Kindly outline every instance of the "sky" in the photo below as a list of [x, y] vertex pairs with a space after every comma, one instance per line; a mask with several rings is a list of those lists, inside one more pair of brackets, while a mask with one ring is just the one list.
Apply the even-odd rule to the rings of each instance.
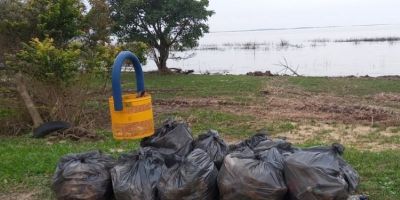
[[209, 9], [213, 10], [217, 13], [209, 19], [210, 32], [238, 30], [247, 30], [269, 28], [283, 28], [306, 27], [335, 26], [344, 26], [374, 24], [400, 24], [400, 0], [210, 0]]

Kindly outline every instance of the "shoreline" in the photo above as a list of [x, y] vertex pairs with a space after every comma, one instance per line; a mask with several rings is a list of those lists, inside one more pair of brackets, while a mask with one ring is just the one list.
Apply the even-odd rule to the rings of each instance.
[[[216, 72], [212, 73], [206, 72], [200, 73], [202, 72], [197, 72], [194, 70], [185, 70], [178, 68], [172, 68], [175, 69], [179, 69], [180, 72], [173, 72], [170, 74], [192, 75], [202, 75], [219, 76], [223, 75], [230, 76], [254, 76], [275, 77], [301, 77], [308, 78], [306, 77], [313, 78], [367, 78], [388, 79], [400, 79], [400, 74], [396, 75], [384, 75], [374, 76], [366, 74], [367, 75], [337, 75], [327, 76], [305, 75], [301, 75], [300, 73], [300, 76], [284, 74], [275, 74], [268, 70], [264, 72], [260, 71], [246, 72], [248, 73], [242, 74], [234, 74], [223, 72]], [[159, 72], [155, 70], [150, 70], [152, 71], [144, 71], [145, 74], [160, 74]], [[134, 71], [128, 70], [123, 72], [128, 73], [133, 72]]]

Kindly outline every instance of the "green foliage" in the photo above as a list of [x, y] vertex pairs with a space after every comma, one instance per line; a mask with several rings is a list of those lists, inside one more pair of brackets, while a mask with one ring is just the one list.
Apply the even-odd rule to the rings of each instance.
[[48, 36], [54, 39], [55, 44], [57, 47], [66, 46], [68, 41], [77, 36], [81, 36], [84, 30], [83, 23], [83, 16], [84, 6], [80, 0], [0, 0], [0, 47], [0, 62], [2, 62], [6, 53], [10, 54], [22, 49], [22, 43], [27, 43], [33, 38], [38, 38], [42, 40]]
[[28, 14], [26, 7], [28, 7], [22, 1], [14, 0], [0, 0], [0, 46], [0, 63], [3, 62], [5, 53], [12, 53], [20, 48], [20, 41], [27, 41], [31, 38], [32, 34], [32, 29], [31, 24], [27, 16]]
[[98, 44], [110, 43], [110, 39], [109, 37], [111, 33], [112, 19], [111, 21], [109, 7], [106, 2], [106, 0], [88, 0], [91, 6], [90, 10], [85, 17], [86, 35], [86, 39], [90, 46], [94, 46]]
[[83, 34], [83, 15], [84, 7], [83, 3], [79, 0], [32, 0], [31, 9], [32, 13], [37, 15], [37, 29], [39, 33], [38, 35], [43, 39], [47, 35], [55, 40], [53, 41], [58, 45], [64, 44], [74, 37], [79, 36]]
[[209, 2], [208, 0], [119, 0], [109, 0], [111, 7], [112, 18], [115, 22], [114, 29], [114, 33], [124, 41], [140, 41], [145, 43], [156, 50], [153, 54], [159, 70], [166, 70], [166, 61], [168, 58], [170, 49], [181, 50], [194, 47], [198, 44], [197, 41], [204, 33], [208, 32], [208, 26], [206, 23], [208, 19], [214, 12], [207, 9]]
[[142, 64], [146, 64], [147, 62], [147, 57], [146, 57], [149, 52], [149, 46], [142, 42], [133, 41], [135, 42], [131, 42], [120, 44], [121, 50], [133, 52], [138, 58]]
[[98, 45], [85, 48], [83, 52], [82, 53], [82, 58], [85, 65], [85, 70], [90, 73], [92, 73], [103, 76], [109, 74], [108, 72], [110, 72], [113, 62], [120, 49], [119, 47], [113, 45], [109, 45], [99, 44]]
[[79, 46], [75, 45], [71, 45], [64, 49], [55, 47], [53, 39], [47, 38], [42, 41], [36, 38], [30, 41], [29, 44], [24, 44], [22, 50], [18, 52], [15, 56], [11, 56], [7, 64], [14, 67], [16, 70], [21, 71], [40, 81], [55, 84], [67, 83], [73, 79], [77, 73], [79, 68], [79, 60], [80, 53]]

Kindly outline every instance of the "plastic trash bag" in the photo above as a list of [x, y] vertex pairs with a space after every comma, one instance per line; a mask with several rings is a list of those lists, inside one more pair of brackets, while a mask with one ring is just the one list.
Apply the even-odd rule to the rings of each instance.
[[243, 148], [245, 148], [247, 147], [251, 149], [255, 148], [259, 143], [263, 141], [268, 140], [266, 133], [262, 132], [263, 133], [258, 133], [252, 136], [248, 139], [247, 139], [236, 144], [229, 145], [229, 152], [235, 152], [235, 151], [239, 152], [243, 150]]
[[172, 120], [168, 120], [164, 122], [162, 127], [157, 129], [154, 135], [150, 137], [144, 138], [140, 143], [143, 148], [148, 146], [158, 148], [159, 152], [163, 155], [167, 168], [172, 166], [181, 160], [192, 150], [192, 146], [193, 138], [191, 132], [186, 123], [180, 123]]
[[339, 144], [334, 144], [329, 148], [320, 147], [305, 149], [298, 151], [286, 158], [286, 162], [284, 170], [287, 185], [290, 192], [290, 199], [295, 200], [329, 200], [333, 199], [338, 200], [346, 200], [353, 188], [358, 184], [352, 183], [350, 187], [345, 179], [358, 180], [358, 173], [348, 165], [340, 156], [344, 152], [344, 147]]
[[163, 158], [159, 152], [153, 148], [149, 147], [145, 147], [147, 148], [142, 148], [136, 153], [121, 156], [121, 157], [116, 166], [111, 169], [111, 174], [114, 193], [116, 200], [157, 200], [157, 185], [159, 181], [162, 171], [166, 169]]
[[62, 200], [107, 200], [112, 198], [112, 192], [113, 194], [111, 179], [109, 169], [114, 165], [114, 161], [111, 156], [102, 154], [100, 151], [94, 151], [90, 152], [78, 154], [73, 154], [62, 157], [56, 169], [56, 171], [53, 177], [52, 189], [54, 190], [57, 199]]
[[219, 169], [222, 164], [225, 157], [228, 153], [229, 149], [227, 144], [220, 138], [218, 132], [214, 130], [210, 130], [206, 133], [198, 136], [197, 140], [195, 140], [193, 147], [202, 149], [207, 152], [210, 157], [217, 167]]
[[351, 193], [355, 192], [360, 182], [360, 178], [359, 175], [356, 170], [343, 159], [344, 158], [339, 157], [339, 162], [340, 168], [344, 175], [345, 179], [349, 186], [348, 190]]
[[162, 173], [158, 188], [159, 195], [161, 200], [214, 200], [218, 198], [217, 178], [218, 172], [214, 164], [206, 152], [201, 149], [195, 149], [179, 164], [177, 164]]
[[362, 195], [354, 195], [350, 196], [347, 200], [368, 200], [369, 199], [368, 196]]
[[254, 154], [248, 147], [242, 152], [237, 152], [227, 155], [222, 166], [218, 176], [218, 185], [220, 193], [220, 199], [223, 200], [283, 200], [287, 193], [287, 188], [284, 181], [283, 171], [284, 159], [277, 149], [275, 148]]
[[260, 152], [271, 149], [272, 148], [277, 148], [277, 149], [282, 155], [286, 157], [294, 153], [295, 152], [300, 150], [299, 148], [293, 147], [291, 143], [283, 139], [268, 139], [260, 142], [253, 148], [254, 152]]

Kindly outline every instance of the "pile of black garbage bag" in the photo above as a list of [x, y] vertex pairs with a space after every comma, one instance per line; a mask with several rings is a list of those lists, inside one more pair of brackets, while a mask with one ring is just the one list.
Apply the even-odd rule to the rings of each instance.
[[156, 132], [153, 136], [146, 138], [141, 141], [139, 149], [131, 153], [121, 155], [116, 161], [110, 156], [97, 151], [66, 156], [61, 159], [57, 167], [52, 186], [57, 198], [64, 200], [114, 199], [119, 200], [264, 200], [347, 200], [351, 194], [355, 192], [359, 182], [359, 175], [341, 156], [344, 151], [344, 147], [338, 143], [328, 147], [298, 148], [293, 146], [285, 139], [270, 139], [266, 133], [259, 133], [247, 139], [236, 144], [228, 145], [221, 139], [217, 131], [211, 130], [194, 139], [187, 124], [171, 120], [167, 120]]

